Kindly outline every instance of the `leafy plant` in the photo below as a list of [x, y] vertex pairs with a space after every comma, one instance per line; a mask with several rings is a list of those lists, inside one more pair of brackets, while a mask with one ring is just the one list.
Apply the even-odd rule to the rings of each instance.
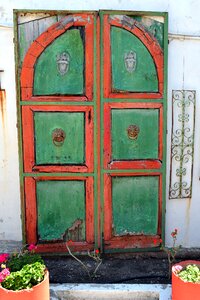
[[180, 270], [177, 274], [183, 281], [187, 282], [200, 283], [200, 268], [195, 264], [191, 264], [187, 265], [185, 269]]
[[46, 268], [43, 260], [39, 254], [35, 253], [36, 246], [32, 244], [28, 248], [24, 248], [18, 253], [16, 252], [10, 255], [6, 253], [0, 255], [0, 283], [5, 289], [12, 290], [17, 290], [28, 289], [37, 284], [41, 282], [44, 278], [45, 270]]
[[39, 262], [44, 264], [44, 262], [40, 255], [35, 253], [36, 252], [26, 250], [22, 252], [21, 252], [17, 254], [17, 253], [12, 254], [9, 259], [6, 265], [11, 270], [9, 271], [15, 272], [21, 270], [23, 267], [24, 266], [28, 264], [34, 264], [35, 262]]
[[36, 285], [41, 282], [44, 278], [45, 269], [45, 265], [39, 262], [35, 262], [34, 264], [28, 264], [23, 267], [20, 271], [15, 272], [11, 272], [9, 276], [7, 276], [3, 282], [1, 284], [5, 289], [17, 291], [16, 290], [28, 289], [35, 285]]

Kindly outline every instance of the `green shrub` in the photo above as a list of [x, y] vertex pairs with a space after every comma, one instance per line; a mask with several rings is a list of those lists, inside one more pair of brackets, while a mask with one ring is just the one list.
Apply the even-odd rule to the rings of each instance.
[[35, 262], [39, 262], [43, 264], [44, 264], [44, 262], [40, 255], [35, 253], [34, 251], [31, 252], [27, 250], [24, 251], [24, 252], [17, 254], [12, 254], [9, 258], [9, 259], [6, 264], [6, 265], [9, 269], [11, 273], [12, 272], [20, 271], [25, 265], [30, 264], [34, 264]]
[[186, 266], [186, 268], [178, 273], [178, 275], [183, 281], [196, 283], [200, 283], [200, 270], [198, 266], [194, 264], [192, 265], [190, 265]]
[[17, 291], [16, 290], [28, 289], [39, 283], [44, 279], [45, 269], [46, 268], [44, 264], [40, 262], [34, 262], [36, 263], [24, 265], [23, 267], [20, 271], [12, 272], [1, 284], [5, 289]]

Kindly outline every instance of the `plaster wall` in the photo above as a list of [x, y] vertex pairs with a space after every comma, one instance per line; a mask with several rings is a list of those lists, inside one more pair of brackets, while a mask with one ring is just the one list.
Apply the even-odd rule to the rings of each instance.
[[[200, 223], [199, 213], [200, 209], [200, 183], [199, 179], [200, 173], [200, 118], [197, 117], [200, 110], [200, 58], [200, 21], [199, 17], [200, 5], [199, 0], [129, 0], [103, 0], [99, 2], [94, 0], [76, 1], [71, 0], [67, 1], [61, 0], [54, 1], [42, 0], [32, 0], [28, 1], [22, 0], [0, 0], [0, 70], [4, 70], [1, 79], [1, 86], [6, 92], [6, 97], [4, 103], [0, 103], [0, 204], [0, 240], [11, 240], [20, 241], [22, 238], [22, 227], [20, 213], [20, 198], [18, 156], [16, 106], [15, 78], [14, 61], [13, 26], [13, 9], [82, 10], [97, 10], [102, 9], [144, 11], [167, 11], [169, 14], [169, 34], [187, 35], [187, 38], [173, 36], [169, 40], [168, 79], [168, 135], [167, 158], [166, 223], [166, 246], [171, 244], [170, 232], [175, 228], [179, 229], [178, 242], [185, 247], [200, 247], [200, 236], [198, 230]], [[178, 90], [183, 89], [196, 90], [196, 122], [193, 177], [193, 184], [192, 199], [187, 199], [169, 200], [168, 195], [170, 160], [170, 156], [172, 100], [172, 89]]]

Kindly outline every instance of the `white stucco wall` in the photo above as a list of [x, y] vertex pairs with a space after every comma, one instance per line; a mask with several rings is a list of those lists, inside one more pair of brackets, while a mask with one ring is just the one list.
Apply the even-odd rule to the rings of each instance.
[[[200, 108], [200, 37], [200, 20], [199, 16], [200, 6], [199, 0], [120, 0], [103, 0], [99, 1], [89, 0], [59, 0], [55, 1], [41, 0], [0, 0], [0, 69], [4, 70], [2, 77], [2, 86], [6, 91], [6, 101], [3, 121], [0, 113], [0, 240], [14, 240], [18, 241], [22, 239], [21, 227], [18, 160], [18, 156], [16, 118], [16, 101], [15, 84], [14, 55], [12, 9], [28, 9], [97, 10], [102, 9], [144, 11], [167, 11], [169, 14], [169, 33], [174, 34], [180, 34], [192, 36], [188, 39], [176, 39], [170, 40], [169, 46], [168, 91], [168, 155], [167, 174], [166, 227], [166, 244], [170, 245], [171, 241], [170, 236], [170, 232], [175, 228], [179, 228], [178, 242], [185, 247], [200, 247], [200, 236], [198, 230], [200, 223], [199, 213], [200, 209], [200, 183], [199, 179], [200, 173], [200, 119], [198, 115]], [[191, 199], [168, 200], [169, 172], [170, 155], [171, 111], [171, 97], [173, 89], [192, 89], [197, 91], [195, 144], [194, 155], [193, 188], [193, 195]]]

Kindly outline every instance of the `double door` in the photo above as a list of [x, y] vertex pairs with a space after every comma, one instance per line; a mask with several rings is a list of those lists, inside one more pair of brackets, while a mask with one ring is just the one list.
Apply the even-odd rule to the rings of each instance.
[[73, 12], [39, 12], [15, 12], [17, 32], [17, 62], [20, 78], [18, 95], [20, 126], [20, 140], [22, 197], [26, 243], [36, 243], [40, 252], [65, 252], [68, 240], [74, 251], [83, 251], [100, 247], [102, 251], [145, 249], [151, 249], [159, 246], [164, 233], [165, 183], [165, 151], [166, 61], [166, 53], [167, 45], [165, 37], [167, 16], [164, 14], [102, 11], [85, 13]]

